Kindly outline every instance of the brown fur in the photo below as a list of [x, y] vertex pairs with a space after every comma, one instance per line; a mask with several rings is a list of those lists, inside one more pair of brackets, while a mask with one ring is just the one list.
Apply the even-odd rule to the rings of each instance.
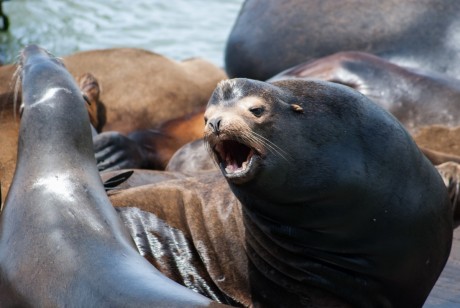
[[460, 168], [460, 164], [453, 162], [447, 162], [436, 166], [438, 171], [441, 175], [448, 190], [450, 199], [453, 206], [454, 227], [458, 227], [460, 224]]
[[107, 113], [107, 121], [104, 131], [115, 130], [125, 134], [136, 130], [149, 129], [167, 120], [187, 114], [206, 104], [210, 95], [218, 82], [226, 77], [225, 72], [212, 64], [202, 59], [193, 59], [180, 62], [174, 61], [155, 53], [138, 49], [122, 48], [118, 49], [96, 50], [78, 53], [64, 58], [64, 62], [70, 72], [74, 75], [90, 72], [95, 75], [102, 86], [101, 100], [106, 103]]

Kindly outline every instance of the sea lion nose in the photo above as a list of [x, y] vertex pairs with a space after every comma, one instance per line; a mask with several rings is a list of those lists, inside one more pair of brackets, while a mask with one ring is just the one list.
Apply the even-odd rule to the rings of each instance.
[[220, 127], [222, 119], [222, 117], [215, 117], [217, 118], [210, 119], [208, 122], [208, 124], [213, 131], [214, 133], [218, 135], [220, 132]]

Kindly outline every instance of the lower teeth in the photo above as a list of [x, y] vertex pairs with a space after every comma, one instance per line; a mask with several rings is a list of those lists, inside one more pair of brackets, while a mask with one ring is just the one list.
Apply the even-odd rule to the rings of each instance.
[[231, 173], [241, 172], [247, 169], [248, 162], [246, 161], [242, 163], [242, 167], [239, 167], [239, 168], [234, 165], [228, 164], [225, 169], [226, 173], [230, 174]]

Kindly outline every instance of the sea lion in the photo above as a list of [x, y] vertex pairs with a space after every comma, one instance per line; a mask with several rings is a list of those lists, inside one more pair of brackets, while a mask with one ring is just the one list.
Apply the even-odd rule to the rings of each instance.
[[460, 75], [460, 40], [456, 31], [460, 17], [460, 3], [455, 0], [425, 0], [421, 1], [375, 0], [347, 0], [338, 2], [334, 0], [246, 0], [229, 36], [225, 52], [225, 67], [229, 77], [244, 77], [265, 80], [284, 70], [304, 62], [323, 57], [342, 51], [362, 51], [377, 55], [398, 65], [442, 73], [455, 78]]
[[307, 63], [300, 64], [281, 73], [271, 78], [270, 81], [292, 78], [311, 79], [318, 79], [335, 82], [349, 86], [367, 96], [392, 114], [405, 125], [410, 132], [416, 133], [418, 128], [431, 125], [440, 124], [453, 127], [460, 125], [460, 80], [447, 75], [402, 67], [394, 64], [384, 59], [368, 53], [360, 52], [341, 52]]
[[299, 307], [304, 306], [324, 307], [341, 306], [365, 307], [386, 306], [421, 307], [443, 268], [449, 254], [452, 238], [452, 211], [445, 186], [438, 173], [417, 147], [407, 131], [394, 117], [362, 95], [345, 86], [317, 81], [290, 80], [268, 83], [244, 79], [236, 79], [220, 83], [212, 95], [205, 113], [205, 138], [226, 181], [215, 172], [128, 189], [110, 197], [133, 235], [142, 254], [171, 278], [203, 290], [209, 296], [232, 300], [242, 305]]
[[186, 306], [207, 307], [217, 305], [210, 300], [168, 279], [141, 257], [107, 197], [98, 172], [94, 156], [89, 119], [84, 100], [72, 77], [58, 59], [36, 46], [28, 46], [21, 54], [21, 68], [23, 111], [21, 123], [17, 166], [12, 184], [0, 218], [0, 300], [3, 307], [61, 307], [65, 306], [86, 307], [182, 307]]

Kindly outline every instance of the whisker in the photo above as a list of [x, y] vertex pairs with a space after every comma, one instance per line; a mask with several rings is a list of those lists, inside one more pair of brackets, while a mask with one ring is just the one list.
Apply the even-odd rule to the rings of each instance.
[[213, 153], [213, 149], [212, 151], [210, 143], [209, 141], [209, 137], [208, 136], [204, 136], [204, 138], [203, 138], [206, 150], [211, 154]]
[[289, 153], [288, 153], [282, 149], [270, 140], [263, 136], [257, 133], [253, 132], [253, 134], [254, 134], [260, 138], [264, 140], [268, 143], [275, 147], [276, 148], [281, 152], [288, 156], [289, 156]]
[[293, 159], [290, 155], [290, 154], [286, 152], [274, 143], [268, 139], [254, 132], [252, 132], [253, 136], [253, 141], [258, 142], [263, 145], [264, 145], [275, 154], [279, 155], [279, 156], [287, 161], [292, 161]]

